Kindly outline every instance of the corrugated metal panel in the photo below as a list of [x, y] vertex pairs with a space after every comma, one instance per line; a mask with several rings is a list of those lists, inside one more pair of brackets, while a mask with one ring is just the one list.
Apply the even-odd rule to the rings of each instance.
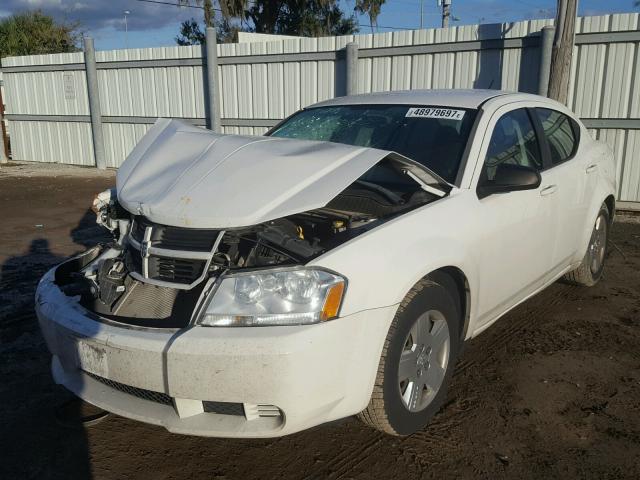
[[626, 130], [626, 144], [622, 158], [624, 162], [622, 168], [619, 192], [619, 199], [623, 201], [629, 201], [640, 202], [640, 130]]
[[10, 122], [12, 134], [12, 156], [14, 160], [62, 163], [90, 166], [94, 165], [93, 156], [93, 148], [89, 123], [61, 122]]
[[47, 54], [15, 57], [6, 57], [2, 59], [2, 66], [6, 67], [32, 65], [68, 64], [77, 63], [84, 63], [84, 57], [83, 52], [77, 52], [75, 53]]
[[633, 202], [640, 202], [640, 130], [606, 129], [594, 130], [595, 134], [594, 138], [607, 143], [613, 151], [616, 164], [616, 174], [618, 189], [617, 200]]
[[105, 143], [105, 150], [108, 167], [117, 167], [121, 165], [124, 160], [134, 147], [151, 127], [153, 125], [135, 124], [103, 124], [103, 131]]
[[6, 96], [5, 102], [7, 106], [6, 113], [11, 114], [73, 115], [88, 115], [88, 105], [86, 83], [86, 79], [83, 71], [67, 71], [65, 72], [40, 72], [18, 73], [4, 73], [4, 80]]

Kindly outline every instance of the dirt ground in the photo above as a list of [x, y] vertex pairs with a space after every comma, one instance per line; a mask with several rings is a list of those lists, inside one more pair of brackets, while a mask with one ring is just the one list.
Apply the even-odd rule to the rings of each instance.
[[23, 166], [1, 167], [0, 172], [0, 374], [0, 478], [76, 479], [155, 478], [260, 479], [283, 478], [379, 479], [456, 478], [640, 478], [640, 221], [616, 222], [604, 280], [591, 290], [557, 283], [516, 309], [467, 345], [450, 388], [448, 402], [427, 429], [408, 438], [388, 437], [349, 419], [283, 438], [270, 440], [226, 440], [171, 435], [163, 429], [112, 416], [90, 427], [60, 422], [60, 406], [71, 396], [52, 382], [49, 371], [49, 357], [33, 312], [33, 292], [38, 279], [51, 265], [99, 240], [102, 233], [87, 210], [94, 194], [113, 184], [115, 174], [75, 168]]

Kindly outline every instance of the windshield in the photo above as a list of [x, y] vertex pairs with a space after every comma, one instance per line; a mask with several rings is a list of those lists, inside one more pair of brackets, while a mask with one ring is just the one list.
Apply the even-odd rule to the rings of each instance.
[[424, 165], [452, 184], [455, 180], [459, 166], [476, 113], [475, 110], [456, 108], [402, 105], [345, 105], [337, 106], [312, 108], [298, 112], [286, 120], [272, 131], [271, 136], [323, 141], [376, 148], [397, 152]]

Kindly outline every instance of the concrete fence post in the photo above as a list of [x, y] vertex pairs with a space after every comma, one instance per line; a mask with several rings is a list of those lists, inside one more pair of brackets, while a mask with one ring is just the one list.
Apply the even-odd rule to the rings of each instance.
[[0, 80], [0, 164], [7, 163], [9, 153], [5, 126], [4, 119], [4, 101], [2, 93], [3, 81], [4, 80]]
[[353, 42], [346, 44], [346, 96], [355, 95], [357, 92], [358, 79], [357, 78], [358, 50], [358, 44]]
[[106, 169], [106, 164], [101, 111], [99, 90], [96, 65], [95, 52], [93, 39], [89, 37], [84, 37], [84, 54], [86, 74], [88, 96], [94, 152], [95, 164], [98, 169]]
[[221, 132], [221, 127], [218, 88], [218, 67], [217, 44], [216, 29], [213, 27], [206, 27], [206, 58], [208, 105], [209, 114], [207, 118], [207, 128], [216, 132]]
[[555, 32], [555, 27], [551, 26], [546, 26], [541, 29], [540, 52], [540, 63], [538, 83], [538, 94], [542, 96], [547, 96], [548, 94], [551, 63], [553, 43]]
[[[2, 114], [2, 110], [0, 107], [0, 164], [4, 164], [8, 162], [8, 159], [6, 153], [6, 148], [4, 134], [4, 119]], [[1, 100], [1, 94], [0, 97]]]

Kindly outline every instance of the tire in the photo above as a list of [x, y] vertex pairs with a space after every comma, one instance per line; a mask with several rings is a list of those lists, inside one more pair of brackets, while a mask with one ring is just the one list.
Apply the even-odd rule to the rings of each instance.
[[604, 203], [600, 209], [594, 225], [587, 250], [580, 265], [574, 270], [566, 274], [563, 278], [569, 283], [582, 286], [593, 286], [599, 281], [603, 273], [606, 257], [606, 251], [608, 243], [610, 225], [610, 212]]
[[389, 329], [382, 351], [372, 395], [368, 407], [357, 416], [364, 423], [385, 433], [401, 436], [409, 435], [424, 428], [439, 409], [446, 397], [446, 388], [453, 371], [460, 347], [459, 334], [459, 310], [448, 291], [443, 286], [428, 279], [423, 279], [414, 286], [400, 305]]

